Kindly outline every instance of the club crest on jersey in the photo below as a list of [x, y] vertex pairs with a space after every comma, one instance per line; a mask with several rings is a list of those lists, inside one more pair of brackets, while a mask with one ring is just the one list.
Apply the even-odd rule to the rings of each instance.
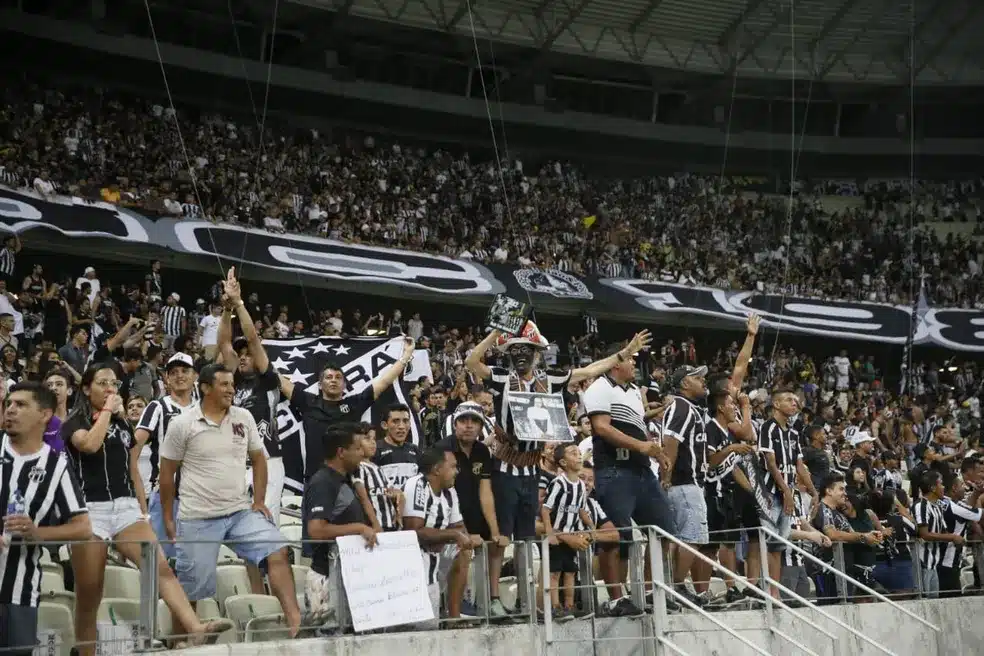
[[348, 413], [350, 410], [349, 404], [340, 404], [339, 408], [340, 412], [344, 413]]
[[244, 424], [240, 423], [232, 423], [232, 431], [234, 435], [239, 438], [245, 438], [245, 428]]
[[258, 422], [257, 427], [259, 436], [262, 440], [266, 440], [270, 434], [270, 425], [268, 421], [264, 420]]
[[46, 475], [46, 471], [43, 467], [35, 466], [31, 468], [28, 474], [28, 478], [30, 482], [36, 484], [40, 484], [45, 479]]

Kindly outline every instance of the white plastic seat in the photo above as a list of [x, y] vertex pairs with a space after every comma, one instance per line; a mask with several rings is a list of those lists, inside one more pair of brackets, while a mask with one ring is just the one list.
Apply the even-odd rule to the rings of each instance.
[[40, 654], [49, 654], [47, 647], [50, 641], [56, 646], [54, 653], [60, 656], [69, 656], [75, 641], [74, 626], [74, 612], [61, 604], [42, 601], [38, 609], [38, 639], [41, 644]]
[[244, 564], [244, 561], [238, 557], [232, 549], [223, 544], [224, 545], [220, 545], [219, 553], [217, 563], [221, 565], [228, 564]]
[[196, 612], [199, 619], [205, 621], [222, 617], [222, 613], [218, 603], [214, 598], [205, 598], [196, 602]]
[[723, 579], [715, 577], [711, 577], [709, 584], [709, 591], [711, 596], [714, 597], [726, 594], [727, 588], [725, 581]]
[[290, 542], [289, 548], [294, 552], [294, 556], [293, 563], [301, 563], [301, 550], [302, 528], [299, 523], [294, 525], [280, 526], [280, 532], [288, 542]]
[[104, 597], [100, 604], [97, 614], [97, 620], [102, 621], [111, 621], [140, 622], [140, 599], [116, 598]]
[[260, 595], [247, 594], [228, 597], [225, 601], [225, 616], [234, 623], [237, 630], [245, 632], [252, 620], [261, 619], [266, 621], [252, 624], [254, 635], [261, 626], [269, 626], [268, 622], [275, 622], [278, 618], [282, 620], [283, 616], [282, 608], [278, 599], [271, 595]]
[[289, 494], [283, 494], [281, 498], [281, 508], [289, 508], [295, 505], [297, 510], [301, 509], [303, 502], [303, 497], [299, 495]]
[[103, 597], [111, 598], [140, 599], [140, 571], [129, 567], [107, 566], [105, 569]]
[[216, 569], [216, 589], [215, 600], [224, 612], [225, 606], [225, 601], [228, 597], [249, 594], [252, 590], [246, 568], [242, 565], [225, 565]]
[[50, 568], [42, 565], [41, 591], [65, 591], [64, 574], [60, 566], [54, 566]]
[[44, 590], [44, 581], [42, 578], [42, 590], [39, 598], [41, 602], [62, 606], [68, 609], [74, 616], [75, 608], [75, 593], [67, 591]]
[[507, 610], [515, 607], [518, 594], [517, 581], [515, 576], [500, 578], [499, 586], [500, 600], [503, 605]]
[[595, 585], [597, 592], [597, 600], [599, 605], [606, 602], [610, 599], [607, 586], [603, 580], [596, 580]]
[[159, 599], [157, 606], [157, 624], [155, 634], [155, 638], [162, 640], [170, 636], [173, 632], [173, 620], [170, 610], [163, 599]]
[[[124, 598], [104, 598], [100, 604], [97, 613], [98, 640], [104, 643], [104, 647], [108, 649], [108, 653], [127, 653], [138, 646], [135, 627], [140, 621], [140, 600]], [[105, 643], [110, 640], [114, 642]]]
[[289, 630], [283, 616], [258, 617], [250, 620], [246, 623], [244, 635], [244, 642], [248, 643], [257, 642], [285, 640], [290, 639]]

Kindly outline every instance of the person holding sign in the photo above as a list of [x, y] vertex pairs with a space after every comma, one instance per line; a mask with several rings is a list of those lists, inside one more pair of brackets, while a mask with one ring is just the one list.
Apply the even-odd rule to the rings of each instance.
[[448, 618], [459, 618], [473, 550], [483, 544], [482, 536], [468, 533], [465, 529], [458, 496], [454, 486], [458, 471], [457, 460], [453, 452], [435, 447], [421, 454], [418, 474], [408, 480], [404, 492], [404, 528], [417, 532], [427, 573], [428, 590], [435, 617], [440, 617], [440, 600], [442, 591], [447, 593]]
[[[502, 534], [514, 540], [536, 539], [536, 522], [539, 510], [537, 479], [538, 465], [544, 446], [544, 441], [518, 441], [509, 406], [509, 394], [516, 392], [548, 394], [562, 393], [570, 384], [600, 376], [617, 364], [631, 358], [652, 341], [649, 332], [643, 331], [635, 335], [628, 345], [615, 354], [586, 366], [569, 370], [541, 370], [536, 367], [542, 360], [542, 353], [549, 344], [532, 321], [527, 321], [518, 334], [509, 336], [494, 328], [471, 352], [464, 362], [468, 370], [483, 380], [487, 389], [493, 393], [497, 426], [489, 445], [494, 455], [492, 484], [496, 505], [496, 512]], [[490, 367], [484, 363], [485, 354], [494, 345], [509, 355], [510, 368]], [[501, 574], [504, 548], [492, 544], [489, 553], [490, 579], [497, 580]], [[493, 596], [490, 612], [493, 617], [507, 614], [500, 600]]]
[[335, 600], [342, 588], [340, 574], [330, 555], [331, 546], [328, 542], [343, 536], [361, 535], [370, 548], [376, 544], [376, 532], [369, 524], [369, 520], [352, 484], [352, 476], [358, 473], [365, 454], [363, 439], [358, 433], [358, 424], [339, 423], [328, 430], [323, 436], [323, 451], [326, 455], [322, 465], [305, 485], [303, 501], [303, 513], [307, 520], [306, 532], [311, 539], [321, 541], [313, 544], [311, 569], [307, 575], [304, 592], [307, 610], [314, 615], [330, 615], [338, 609]]

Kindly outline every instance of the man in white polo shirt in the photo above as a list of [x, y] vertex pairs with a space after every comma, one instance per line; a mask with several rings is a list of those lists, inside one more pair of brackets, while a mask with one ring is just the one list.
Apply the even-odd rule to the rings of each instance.
[[[216, 564], [221, 543], [225, 542], [241, 559], [258, 566], [265, 561], [271, 589], [280, 602], [292, 637], [299, 631], [301, 618], [283, 536], [272, 521], [270, 512], [264, 502], [267, 483], [267, 464], [262, 440], [250, 411], [232, 405], [235, 389], [233, 373], [221, 365], [208, 365], [199, 374], [201, 403], [172, 420], [160, 450], [160, 491], [166, 532], [170, 539], [178, 539], [176, 573], [190, 600], [195, 601], [214, 596], [216, 589]], [[172, 513], [175, 473], [181, 467], [181, 501], [176, 527]], [[247, 456], [252, 464], [254, 497], [250, 498], [245, 474]]]

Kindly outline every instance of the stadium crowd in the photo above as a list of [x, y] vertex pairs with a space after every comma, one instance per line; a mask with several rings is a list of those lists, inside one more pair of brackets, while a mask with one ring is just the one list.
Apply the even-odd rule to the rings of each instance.
[[[219, 542], [247, 538], [264, 544], [229, 545], [249, 566], [250, 590], [275, 596], [291, 633], [336, 613], [332, 559], [324, 546], [307, 549], [311, 570], [295, 584], [280, 521], [284, 477], [276, 408], [284, 400], [304, 424], [307, 455], [302, 535], [316, 541], [357, 533], [371, 543], [380, 530], [415, 530], [423, 546], [433, 603], [449, 618], [475, 613], [465, 576], [475, 546], [488, 542], [492, 618], [528, 610], [503, 603], [499, 585], [509, 541], [551, 535], [555, 619], [586, 616], [586, 605], [573, 591], [578, 551], [595, 550], [609, 599], [596, 612], [617, 616], [644, 613], [622, 591], [631, 523], [660, 526], [748, 578], [744, 583], [726, 580], [724, 594], [710, 594], [711, 572], [681, 549], [672, 554], [672, 577], [679, 595], [708, 609], [759, 605], [757, 531], [763, 519], [746, 484], [762, 486], [790, 514], [792, 538], [831, 563], [834, 541], [847, 544], [845, 564], [852, 577], [894, 594], [960, 594], [965, 538], [978, 537], [983, 471], [979, 455], [981, 373], [975, 363], [916, 364], [906, 396], [887, 390], [872, 357], [841, 354], [823, 361], [785, 347], [771, 357], [755, 345], [758, 319], [750, 318], [746, 340], [715, 353], [701, 353], [693, 340], [653, 342], [646, 331], [625, 342], [607, 346], [591, 331], [560, 349], [530, 324], [513, 336], [394, 311], [388, 316], [325, 310], [310, 329], [288, 311], [241, 289], [233, 271], [221, 285], [222, 301], [188, 303], [166, 289], [159, 262], [129, 285], [101, 279], [94, 267], [50, 284], [41, 268], [18, 258], [21, 244], [13, 235], [5, 243], [18, 275], [5, 277], [0, 297], [5, 451], [18, 466], [0, 468], [8, 501], [4, 568], [22, 568], [24, 577], [3, 577], [2, 601], [31, 612], [42, 598], [41, 550], [21, 540], [70, 541], [91, 536], [100, 541], [73, 548], [64, 570], [75, 596], [75, 637], [83, 654], [91, 650], [109, 545], [122, 561], [141, 562], [132, 540], [174, 540], [160, 548], [160, 590], [179, 633], [195, 644], [229, 628], [227, 618], [198, 618], [191, 604], [214, 595]], [[386, 335], [405, 339], [401, 358], [359, 392], [349, 392], [340, 363], [318, 373], [320, 394], [299, 390], [265, 351], [262, 339], [315, 335]], [[518, 390], [562, 394], [573, 444], [516, 440], [517, 426], [505, 397]], [[797, 593], [828, 603], [866, 596], [855, 589], [839, 593], [835, 580], [770, 542], [769, 575]], [[409, 404], [381, 408], [381, 424], [354, 423], [397, 379], [417, 348], [428, 351], [432, 373], [409, 387]], [[27, 485], [30, 467], [49, 467], [45, 485]], [[7, 635], [10, 644], [33, 644], [34, 633]], [[202, 450], [201, 434], [212, 443], [229, 443], [227, 451]], [[215, 539], [214, 545], [181, 541], [183, 534]], [[55, 504], [34, 509], [53, 484]]]
[[[35, 541], [76, 544], [64, 564], [79, 654], [93, 654], [108, 559], [141, 563], [137, 541], [160, 540], [159, 589], [183, 645], [212, 640], [233, 623], [195, 611], [198, 603], [215, 596], [220, 541], [247, 563], [249, 590], [275, 597], [289, 635], [338, 618], [338, 567], [326, 544], [305, 545], [310, 568], [296, 581], [282, 524], [285, 477], [277, 407], [284, 403], [303, 423], [306, 457], [300, 513], [302, 536], [318, 542], [359, 534], [371, 545], [379, 533], [400, 528], [417, 532], [436, 616], [454, 618], [475, 613], [467, 578], [473, 550], [487, 544], [492, 618], [534, 610], [506, 604], [500, 584], [510, 542], [549, 538], [553, 618], [585, 617], [591, 609], [575, 591], [581, 554], [594, 552], [608, 599], [596, 612], [617, 617], [645, 614], [623, 590], [632, 525], [657, 525], [746, 578], [713, 595], [711, 570], [684, 548], [668, 554], [675, 593], [667, 606], [752, 607], [780, 590], [757, 582], [762, 567], [795, 593], [826, 603], [867, 599], [776, 541], [769, 541], [764, 565], [756, 545], [763, 527], [785, 535], [828, 563], [844, 543], [844, 566], [854, 579], [892, 594], [961, 595], [966, 540], [980, 535], [984, 464], [979, 451], [981, 372], [975, 362], [917, 363], [903, 395], [887, 389], [873, 357], [843, 353], [825, 360], [784, 347], [773, 356], [756, 344], [758, 320], [750, 317], [745, 340], [710, 356], [691, 340], [655, 342], [646, 330], [616, 344], [602, 344], [594, 327], [560, 347], [529, 322], [515, 336], [395, 309], [386, 315], [323, 309], [307, 324], [284, 306], [242, 288], [234, 273], [193, 303], [168, 289], [159, 261], [129, 280], [104, 280], [93, 266], [56, 279], [22, 256], [20, 238], [10, 234], [0, 252], [0, 364], [4, 430], [0, 493], [8, 496], [0, 564], [0, 602], [8, 619], [0, 646], [32, 649], [47, 571]], [[0, 174], [6, 184], [124, 204], [173, 217], [202, 217], [277, 230], [559, 269], [769, 291], [777, 279], [804, 295], [910, 303], [911, 276], [900, 256], [909, 246], [902, 201], [892, 194], [869, 189], [863, 207], [828, 214], [819, 195], [801, 192], [791, 209], [775, 198], [745, 195], [728, 181], [691, 176], [616, 182], [587, 178], [569, 165], [552, 162], [533, 173], [514, 161], [502, 172], [495, 164], [364, 140], [338, 147], [312, 134], [269, 133], [260, 149], [254, 129], [211, 114], [172, 116], [166, 107], [102, 92], [62, 93], [11, 84], [0, 121]], [[317, 371], [318, 392], [301, 389], [268, 354], [262, 340], [308, 336], [382, 335], [403, 339], [399, 359], [360, 390], [350, 390], [340, 361]], [[971, 244], [920, 230], [915, 250], [937, 303], [980, 306], [979, 256]], [[966, 218], [974, 199], [954, 193], [919, 197], [918, 220]], [[428, 351], [432, 374], [408, 386], [409, 403], [377, 407], [418, 351]], [[521, 392], [562, 395], [566, 419], [559, 428], [541, 403], [521, 418], [507, 399]], [[195, 173], [192, 179], [174, 142], [180, 124]], [[381, 422], [367, 425], [359, 418], [375, 405]], [[710, 243], [697, 244], [695, 234], [714, 234]]]
[[[792, 203], [785, 197], [743, 192], [742, 179], [685, 175], [628, 180], [594, 177], [565, 161], [527, 167], [518, 159], [498, 164], [448, 152], [378, 142], [372, 137], [344, 137], [339, 144], [314, 132], [266, 127], [261, 144], [257, 124], [192, 109], [175, 112], [157, 103], [97, 89], [45, 89], [17, 78], [6, 84], [0, 123], [0, 183], [34, 188], [40, 194], [61, 193], [131, 206], [157, 215], [208, 219], [276, 231], [440, 253], [487, 262], [507, 262], [610, 277], [645, 278], [739, 290], [785, 291], [803, 296], [909, 304], [920, 272], [925, 273], [931, 303], [959, 307], [982, 307], [981, 263], [973, 240], [924, 229], [927, 221], [981, 221], [977, 184], [919, 184], [912, 209], [914, 228], [909, 229], [909, 197], [894, 187], [849, 185], [851, 191], [865, 194], [864, 203], [832, 210], [822, 194], [843, 192], [844, 183], [800, 185]], [[713, 235], [698, 244], [698, 235]]]

